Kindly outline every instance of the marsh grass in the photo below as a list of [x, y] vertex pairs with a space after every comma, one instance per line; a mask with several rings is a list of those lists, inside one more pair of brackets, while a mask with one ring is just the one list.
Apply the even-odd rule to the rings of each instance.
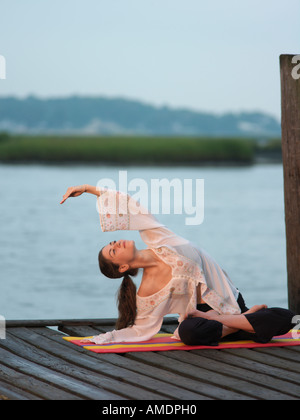
[[168, 165], [187, 164], [195, 165], [207, 162], [219, 162], [252, 163], [255, 157], [256, 145], [254, 140], [234, 138], [207, 138], [159, 137], [117, 136], [113, 137], [105, 136], [5, 136], [2, 140], [0, 135], [0, 162], [43, 162], [47, 163], [72, 162], [90, 162], [112, 164], [140, 164], [144, 165], [161, 164]]

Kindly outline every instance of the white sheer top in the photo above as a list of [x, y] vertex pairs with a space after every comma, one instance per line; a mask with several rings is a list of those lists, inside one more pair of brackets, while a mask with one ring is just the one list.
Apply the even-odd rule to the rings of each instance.
[[[136, 342], [151, 339], [160, 329], [165, 315], [172, 314], [179, 314], [179, 323], [183, 321], [186, 313], [196, 308], [197, 304], [197, 287], [200, 283], [201, 291], [201, 296], [204, 302], [221, 314], [237, 314], [241, 313], [237, 300], [239, 293], [228, 276], [214, 260], [204, 251], [185, 239], [177, 235], [158, 222], [156, 218], [129, 196], [112, 190], [102, 190], [101, 195], [97, 198], [101, 227], [103, 232], [122, 230], [138, 230], [144, 243], [165, 263], [172, 268], [172, 277], [168, 284], [155, 294], [145, 297], [136, 296], [137, 302], [137, 313], [135, 324], [130, 327], [94, 336], [90, 341], [99, 344], [113, 342]], [[176, 329], [174, 333], [174, 338], [180, 339]]]

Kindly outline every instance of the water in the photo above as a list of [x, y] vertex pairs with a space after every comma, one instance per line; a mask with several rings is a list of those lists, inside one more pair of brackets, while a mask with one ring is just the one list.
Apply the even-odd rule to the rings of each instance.
[[287, 286], [283, 186], [283, 170], [281, 165], [260, 165], [248, 167], [226, 168], [150, 168], [134, 167], [126, 168], [91, 166], [0, 165], [0, 254], [1, 258], [0, 275], [1, 292], [0, 299], [0, 314], [8, 319], [104, 318], [117, 316], [115, 301], [119, 280], [110, 280], [100, 275], [97, 260], [98, 250], [113, 239], [135, 239], [139, 248], [144, 246], [137, 232], [101, 233], [95, 197], [87, 194], [69, 200], [63, 205], [58, 204], [68, 186], [87, 183], [95, 186], [100, 178], [113, 178], [118, 186], [119, 169], [128, 170], [128, 179], [142, 178], [149, 182], [151, 178], [184, 179], [194, 179], [200, 178], [205, 180], [205, 219], [201, 226], [185, 226], [185, 215], [156, 216], [177, 233], [198, 244], [212, 255], [228, 273], [233, 281], [243, 294], [247, 304], [265, 303], [271, 306], [287, 306]]

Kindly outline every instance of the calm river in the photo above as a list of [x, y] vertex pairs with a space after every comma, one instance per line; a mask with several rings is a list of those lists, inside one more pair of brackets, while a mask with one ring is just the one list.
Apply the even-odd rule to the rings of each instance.
[[163, 168], [82, 166], [0, 165], [0, 201], [1, 205], [0, 238], [0, 255], [1, 259], [0, 274], [1, 289], [0, 298], [0, 314], [7, 319], [92, 318], [117, 317], [115, 297], [120, 280], [108, 280], [99, 273], [97, 258], [99, 249], [111, 240], [134, 238], [138, 247], [144, 247], [137, 232], [101, 233], [95, 197], [87, 194], [67, 201], [63, 206], [58, 203], [68, 186], [86, 183], [94, 185], [103, 178], [110, 178], [119, 188], [119, 170], [125, 171], [128, 181], [143, 179], [145, 185], [150, 185], [152, 179], [180, 180], [183, 184], [185, 179], [193, 180], [195, 186], [198, 179], [204, 179], [204, 219], [201, 225], [185, 225], [186, 214], [174, 214], [172, 207], [169, 215], [164, 214], [155, 216], [176, 233], [198, 244], [213, 256], [227, 272], [243, 294], [248, 305], [263, 303], [273, 306], [287, 306], [287, 285], [283, 185], [283, 167], [279, 165], [258, 165], [246, 167]]

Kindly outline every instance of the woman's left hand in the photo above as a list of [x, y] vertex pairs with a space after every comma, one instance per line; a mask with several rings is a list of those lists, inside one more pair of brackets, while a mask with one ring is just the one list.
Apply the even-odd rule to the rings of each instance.
[[69, 187], [66, 192], [63, 196], [63, 200], [59, 203], [62, 204], [70, 197], [76, 197], [82, 195], [85, 191], [86, 193], [86, 185], [81, 185], [79, 186]]

